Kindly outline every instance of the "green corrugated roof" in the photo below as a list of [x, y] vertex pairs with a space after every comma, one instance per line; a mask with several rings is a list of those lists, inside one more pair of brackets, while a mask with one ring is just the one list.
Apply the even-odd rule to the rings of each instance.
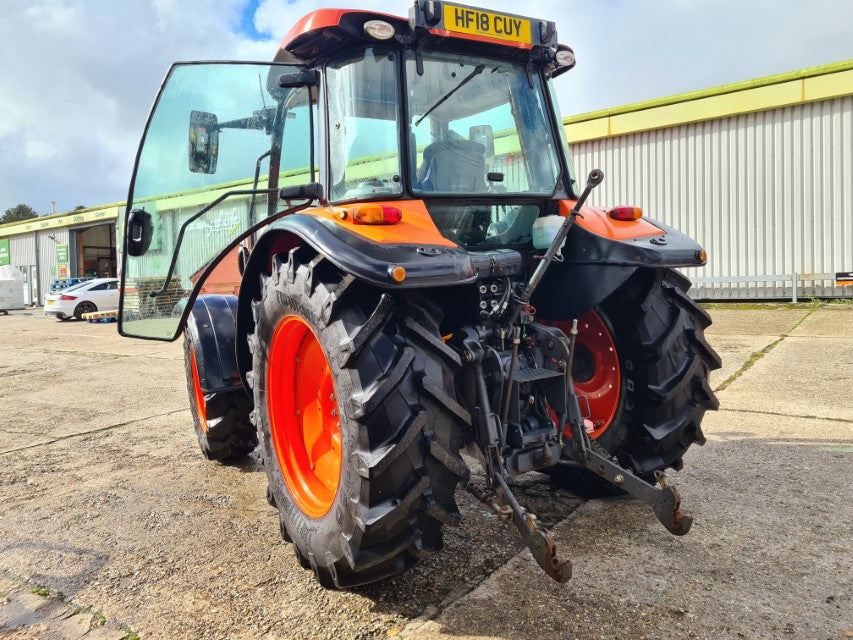
[[783, 83], [789, 81], [845, 71], [853, 69], [853, 58], [848, 60], [777, 74], [756, 79], [742, 81], [650, 100], [580, 114], [564, 118], [564, 124], [571, 124], [664, 106], [766, 86]]

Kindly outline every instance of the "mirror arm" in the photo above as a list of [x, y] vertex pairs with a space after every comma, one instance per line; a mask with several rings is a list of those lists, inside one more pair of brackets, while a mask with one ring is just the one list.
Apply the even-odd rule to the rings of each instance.
[[265, 130], [269, 128], [268, 122], [269, 118], [266, 111], [257, 111], [252, 116], [219, 123], [209, 127], [212, 130], [234, 129]]
[[[277, 190], [279, 186], [279, 182], [281, 163], [282, 147], [287, 118], [289, 110], [282, 101], [279, 101], [275, 110], [271, 139], [268, 188]], [[274, 214], [277, 204], [277, 197], [273, 192], [269, 192], [267, 199], [267, 215], [270, 216]]]
[[[256, 165], [253, 183], [253, 191], [257, 191], [261, 167], [261, 165], [264, 159], [270, 156], [272, 150], [268, 150], [259, 156], [257, 160]], [[250, 227], [255, 224], [255, 200], [251, 199], [249, 210], [249, 218], [248, 222]]]

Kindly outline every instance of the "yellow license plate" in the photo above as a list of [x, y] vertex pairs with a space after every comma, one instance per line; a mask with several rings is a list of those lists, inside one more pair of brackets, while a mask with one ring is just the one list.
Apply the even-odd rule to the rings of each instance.
[[48, 300], [47, 303], [48, 305], [52, 305], [56, 302], [53, 300]]
[[444, 3], [444, 30], [455, 32], [481, 36], [522, 43], [532, 44], [530, 20], [514, 16], [488, 12], [477, 9], [461, 6], [455, 6]]

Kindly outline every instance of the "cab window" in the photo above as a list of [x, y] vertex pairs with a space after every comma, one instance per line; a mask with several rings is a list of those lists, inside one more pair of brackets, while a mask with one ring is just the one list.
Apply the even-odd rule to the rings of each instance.
[[357, 54], [329, 64], [327, 68], [327, 82], [329, 110], [330, 176], [330, 200], [337, 201], [401, 193], [399, 149], [397, 77], [398, 62], [396, 53], [369, 48]]

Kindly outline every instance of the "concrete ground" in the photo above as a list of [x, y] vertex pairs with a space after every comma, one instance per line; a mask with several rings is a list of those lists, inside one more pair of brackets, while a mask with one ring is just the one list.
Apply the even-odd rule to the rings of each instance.
[[516, 483], [518, 494], [555, 533], [561, 547], [573, 560], [575, 577], [566, 585], [555, 584], [540, 571], [513, 531], [462, 491], [458, 496], [464, 519], [461, 528], [446, 530], [446, 549], [395, 580], [347, 592], [324, 591], [279, 537], [276, 514], [264, 501], [265, 477], [253, 459], [232, 467], [206, 462], [198, 452], [188, 412], [180, 345], [121, 339], [112, 325], [55, 322], [35, 311], [13, 312], [0, 323], [0, 638], [118, 640], [122, 638], [409, 638], [413, 640], [509, 638], [591, 639], [596, 638], [784, 638], [829, 639], [853, 637], [853, 507], [850, 500], [853, 470], [853, 306], [784, 306], [749, 308], [714, 307], [708, 339], [724, 358], [724, 368], [712, 376], [722, 407], [703, 422], [708, 444], [690, 450], [681, 473], [671, 474], [696, 522], [688, 537], [672, 538], [642, 505], [623, 498], [585, 502], [552, 488], [537, 474]]

